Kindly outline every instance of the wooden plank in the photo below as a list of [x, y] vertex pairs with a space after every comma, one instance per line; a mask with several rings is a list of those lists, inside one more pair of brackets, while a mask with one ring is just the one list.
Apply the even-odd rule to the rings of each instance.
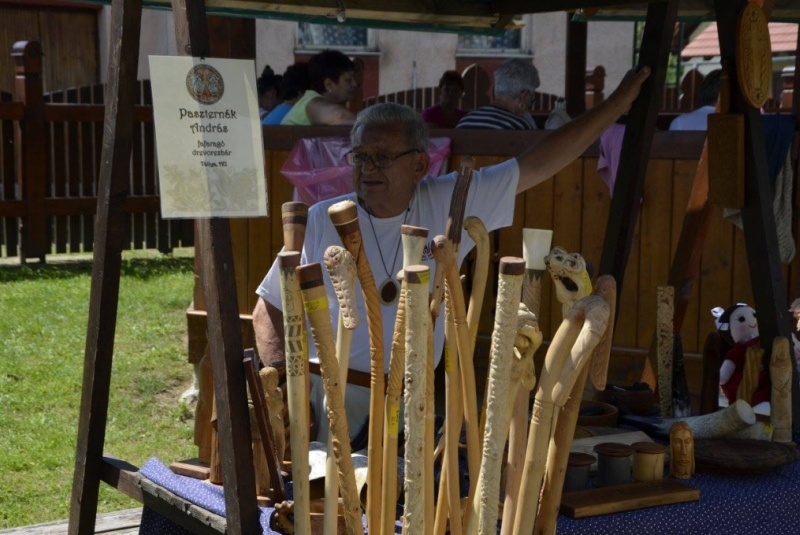
[[[65, 130], [66, 123], [49, 123], [50, 136], [47, 138], [50, 143], [50, 148], [47, 152], [49, 157], [48, 168], [49, 187], [48, 192], [50, 197], [57, 198], [65, 198], [67, 191], [68, 171], [66, 163]], [[54, 236], [56, 253], [67, 253], [68, 221], [67, 217], [53, 217], [55, 232]], [[51, 102], [58, 103], [64, 103], [64, 92], [58, 91], [50, 93]]]
[[738, 302], [744, 302], [753, 307], [754, 300], [753, 289], [751, 282], [744, 232], [740, 229], [729, 223], [733, 234], [733, 240], [731, 288], [731, 301], [721, 305], [725, 308]]
[[[15, 123], [9, 119], [0, 120], [0, 169], [4, 177], [8, 177], [3, 183], [0, 193], [0, 199], [7, 201], [17, 201], [17, 196], [15, 191], [16, 185], [14, 138]], [[5, 247], [7, 256], [12, 257], [18, 255], [19, 221], [18, 216], [2, 218], [2, 230], [3, 234], [0, 239]], [[0, 92], [0, 106], [10, 104], [11, 94]], [[20, 108], [22, 118], [24, 114], [24, 107], [17, 103], [13, 103]]]
[[561, 512], [573, 518], [581, 518], [651, 507], [700, 500], [700, 490], [671, 479], [663, 479], [652, 482], [637, 482], [628, 484], [564, 493], [561, 502]]
[[[231, 534], [256, 533], [259, 529], [249, 417], [243, 364], [238, 302], [229, 221], [222, 218], [198, 220], [196, 237], [202, 261], [203, 288], [208, 316], [209, 345], [213, 368], [219, 442], [225, 488], [227, 528]], [[181, 55], [210, 56], [210, 48], [205, 7], [202, 0], [172, 0], [177, 47]]]
[[[553, 232], [552, 247], [560, 246], [571, 253], [576, 252], [580, 253], [582, 221], [582, 213], [575, 208], [581, 206], [583, 198], [583, 162], [579, 159], [569, 164], [552, 178], [554, 183]], [[551, 292], [550, 310], [551, 320], [551, 326], [557, 328], [562, 320], [562, 306], [555, 297], [555, 292]], [[542, 311], [546, 310], [543, 302]]]
[[[68, 171], [67, 176], [68, 180], [67, 189], [67, 194], [71, 198], [80, 196], [81, 190], [80, 162], [81, 154], [80, 149], [79, 126], [77, 122], [69, 122], [66, 126]], [[82, 241], [81, 224], [81, 218], [77, 216], [68, 217], [69, 225], [69, 252], [80, 252], [80, 246]], [[66, 100], [70, 102], [78, 102], [78, 89], [68, 89], [66, 92]]]
[[[130, 195], [135, 196], [139, 196], [144, 193], [143, 160], [143, 145], [141, 123], [134, 122], [133, 126], [131, 167], [130, 184]], [[133, 249], [143, 248], [144, 244], [144, 235], [145, 215], [131, 215], [129, 219], [131, 227], [131, 240]], [[137, 81], [134, 88], [134, 99], [137, 104], [142, 104], [141, 82]]]
[[81, 405], [70, 511], [69, 534], [76, 535], [93, 532], [95, 523], [100, 479], [104, 464], [102, 456], [105, 437], [119, 290], [121, 261], [121, 230], [124, 213], [114, 209], [117, 200], [126, 196], [131, 143], [133, 96], [131, 89], [135, 82], [141, 22], [141, 0], [115, 0], [111, 9], [109, 72], [107, 121], [104, 129], [102, 165], [100, 171], [96, 236], [90, 299]]
[[41, 10], [40, 15], [41, 40], [46, 59], [43, 72], [47, 85], [47, 90], [81, 86], [97, 82], [99, 70], [98, 63], [98, 27], [99, 21], [96, 11]]
[[[675, 265], [679, 247], [679, 242], [685, 222], [686, 211], [692, 191], [694, 179], [697, 169], [698, 162], [693, 160], [674, 160], [673, 197], [671, 223], [671, 247], [670, 266]], [[698, 258], [691, 284], [688, 289], [682, 285], [676, 287], [676, 316], [680, 306], [678, 302], [682, 300], [684, 308], [682, 324], [678, 330], [683, 342], [684, 352], [701, 352], [701, 340], [705, 339], [699, 335], [697, 322], [698, 316], [699, 282], [696, 278], [699, 267], [699, 255], [702, 248], [698, 243]], [[705, 240], [707, 226], [701, 236], [696, 228], [693, 232], [695, 243]], [[685, 296], [681, 299], [681, 292], [685, 292]], [[694, 227], [688, 226], [687, 230]]]
[[596, 278], [602, 251], [602, 243], [604, 230], [608, 217], [611, 201], [610, 194], [607, 186], [599, 177], [597, 170], [598, 159], [594, 158], [585, 158], [583, 172], [584, 176], [582, 205], [583, 209], [580, 252], [587, 262], [587, 267], [590, 263], [594, 270], [590, 274], [592, 280]]
[[588, 23], [581, 21], [574, 21], [572, 13], [565, 13], [566, 19], [566, 37], [567, 41], [565, 55], [565, 84], [566, 110], [570, 117], [577, 117], [586, 111], [586, 99], [585, 95], [586, 79], [587, 51]]
[[699, 323], [700, 334], [703, 340], [708, 333], [715, 329], [710, 310], [717, 306], [726, 307], [733, 303], [731, 294], [733, 249], [733, 227], [722, 219], [720, 208], [712, 207], [711, 219], [701, 262], [700, 277], [699, 312]]
[[47, 171], [47, 163], [45, 140], [48, 135], [43, 115], [42, 80], [42, 46], [36, 42], [23, 42], [15, 45], [13, 54], [15, 66], [15, 100], [25, 104], [25, 120], [16, 124], [14, 146], [21, 147], [16, 166], [16, 182], [21, 185], [21, 193], [27, 207], [27, 216], [22, 220], [20, 257], [22, 261], [29, 257], [37, 257], [43, 261], [47, 252], [47, 219], [42, 209], [42, 202], [47, 195], [46, 183]]
[[281, 204], [292, 200], [294, 188], [283, 176], [280, 171], [288, 156], [289, 151], [265, 151], [265, 162], [268, 172], [267, 178], [269, 190], [269, 210], [271, 223], [271, 249], [269, 249], [270, 265], [280, 251], [283, 246], [283, 236], [281, 220]]
[[673, 179], [673, 160], [651, 160], [648, 165], [643, 194], [644, 201], [640, 217], [641, 227], [639, 257], [639, 292], [637, 334], [637, 347], [649, 347], [656, 322], [657, 288], [667, 284], [669, 269], [672, 201]]
[[232, 252], [234, 260], [234, 269], [237, 300], [239, 305], [238, 310], [240, 314], [247, 314], [251, 312], [253, 308], [248, 308], [249, 300], [247, 280], [249, 280], [248, 274], [249, 258], [251, 254], [258, 254], [258, 251], [249, 249], [249, 219], [240, 218], [230, 220], [231, 244]]
[[[248, 313], [252, 311], [259, 297], [254, 293], [261, 282], [272, 264], [272, 257], [262, 254], [248, 254], [248, 266], [247, 268], [248, 278], [245, 282], [246, 298], [247, 296], [246, 307]], [[272, 249], [270, 230], [270, 219], [264, 218], [254, 218], [248, 220], [249, 224], [248, 233], [248, 251], [261, 252]]]
[[[604, 241], [603, 253], [601, 257], [600, 273], [614, 275], [620, 293], [625, 286], [624, 279], [632, 247], [632, 243], [641, 200], [644, 178], [653, 137], [660, 98], [666, 75], [668, 61], [677, 14], [678, 0], [649, 4], [639, 57], [639, 66], [649, 66], [652, 72], [644, 84], [628, 115], [628, 121], [623, 140], [611, 208]], [[630, 304], [618, 300], [618, 316], [621, 311], [630, 309]]]
[[[139, 123], [142, 130], [143, 140], [142, 164], [144, 185], [143, 192], [146, 195], [158, 195], [156, 182], [157, 166], [157, 162], [155, 158], [155, 144], [154, 123]], [[151, 249], [159, 247], [158, 230], [160, 223], [160, 212], [146, 214], [145, 248]], [[152, 106], [152, 92], [149, 79], [142, 82], [142, 104], [148, 106]]]

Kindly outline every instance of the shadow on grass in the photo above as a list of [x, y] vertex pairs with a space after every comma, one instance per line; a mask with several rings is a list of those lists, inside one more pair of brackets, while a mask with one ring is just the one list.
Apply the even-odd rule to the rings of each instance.
[[[0, 283], [18, 282], [49, 279], [67, 279], [76, 277], [91, 276], [92, 272], [92, 259], [67, 261], [44, 264], [10, 265], [0, 266]], [[170, 274], [179, 274], [193, 271], [194, 259], [190, 257], [174, 257], [165, 255], [154, 258], [143, 258], [123, 259], [121, 265], [121, 276], [145, 280], [155, 277]]]

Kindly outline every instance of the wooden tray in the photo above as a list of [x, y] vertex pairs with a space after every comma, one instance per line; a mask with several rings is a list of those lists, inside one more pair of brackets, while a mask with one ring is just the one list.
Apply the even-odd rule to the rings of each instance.
[[795, 443], [783, 443], [745, 439], [722, 438], [718, 439], [704, 439], [695, 441], [695, 459], [696, 471], [701, 472], [736, 474], [753, 474], [768, 471], [795, 461], [800, 457]]
[[581, 518], [644, 508], [700, 500], [700, 490], [678, 482], [672, 479], [663, 479], [655, 482], [638, 482], [622, 485], [590, 489], [563, 493], [560, 508], [560, 512], [572, 518]]

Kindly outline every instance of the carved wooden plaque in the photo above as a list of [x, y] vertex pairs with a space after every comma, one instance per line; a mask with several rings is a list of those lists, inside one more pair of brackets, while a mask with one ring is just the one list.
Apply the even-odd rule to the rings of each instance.
[[746, 102], [754, 108], [761, 108], [768, 98], [772, 72], [772, 56], [769, 32], [767, 20], [762, 8], [754, 2], [749, 2], [740, 15], [736, 39], [737, 75], [740, 90]]

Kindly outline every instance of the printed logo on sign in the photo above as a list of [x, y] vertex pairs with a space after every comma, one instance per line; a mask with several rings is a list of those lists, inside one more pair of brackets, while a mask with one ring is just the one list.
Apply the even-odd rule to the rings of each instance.
[[197, 101], [202, 104], [208, 105], [213, 104], [219, 101], [223, 95], [224, 91], [224, 81], [221, 75], [216, 69], [209, 65], [205, 64], [194, 65], [188, 73], [186, 79], [186, 87], [189, 94]]

